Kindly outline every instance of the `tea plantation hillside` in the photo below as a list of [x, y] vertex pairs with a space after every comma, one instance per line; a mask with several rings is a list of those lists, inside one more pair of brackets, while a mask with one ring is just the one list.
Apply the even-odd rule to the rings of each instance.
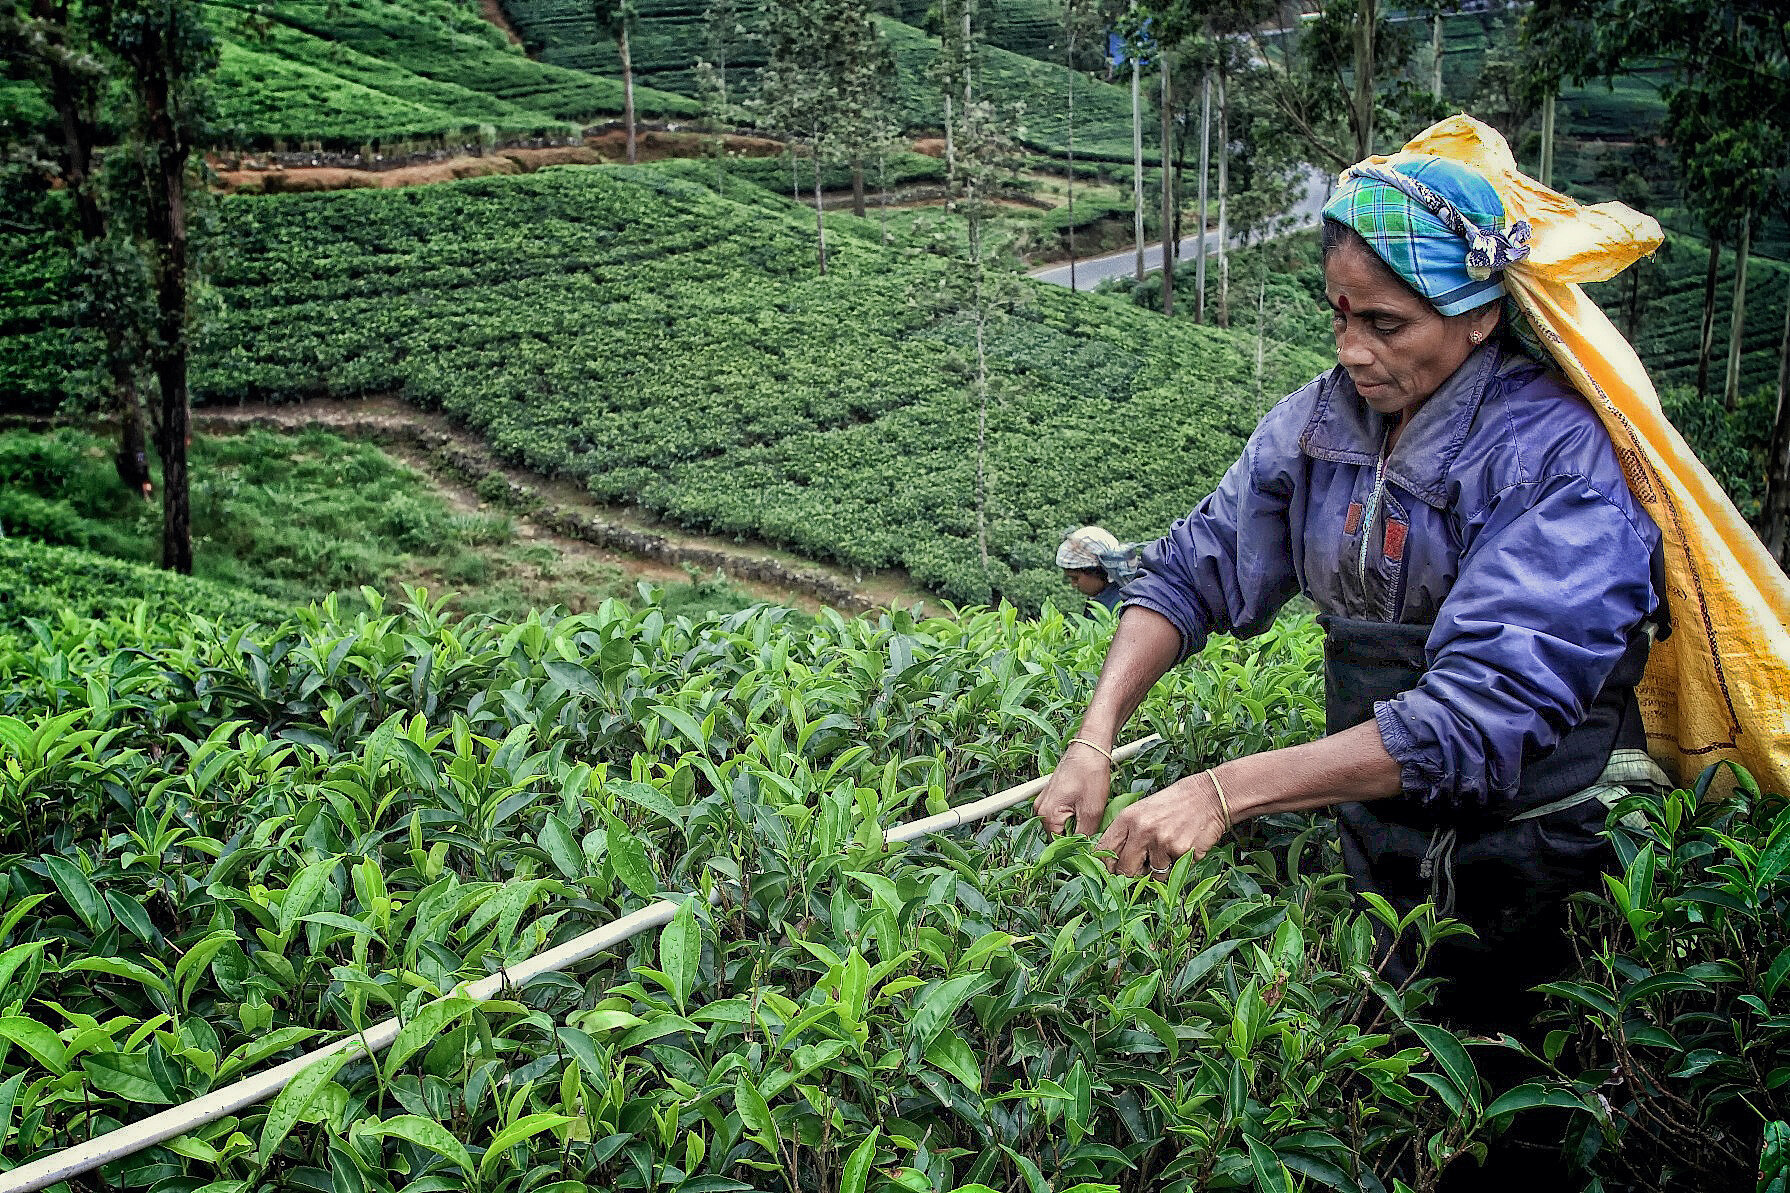
[[[983, 88], [1002, 105], [1023, 105], [1024, 142], [1046, 152], [1061, 153], [1068, 140], [1064, 107], [1069, 75], [1043, 35], [1051, 20], [1047, 5], [1032, 0], [998, 16], [983, 58]], [[642, 0], [630, 48], [637, 77], [670, 91], [695, 94], [693, 67], [697, 61], [718, 61], [717, 49], [709, 42], [702, 0]], [[606, 78], [619, 78], [619, 58], [613, 41], [597, 33], [589, 5], [581, 0], [503, 0], [503, 8], [541, 61], [586, 70]], [[929, 76], [938, 52], [938, 39], [909, 24], [885, 18], [879, 21], [898, 61], [903, 123], [912, 130], [937, 129], [944, 122], [936, 84]], [[1076, 78], [1076, 144], [1078, 156], [1131, 161], [1129, 89], [1081, 75]], [[749, 84], [751, 72], [763, 64], [762, 50], [745, 38], [731, 49], [728, 61], [730, 86]], [[913, 20], [923, 16], [925, 7], [904, 2], [901, 15]], [[741, 5], [743, 24], [751, 21], [750, 6]], [[1050, 52], [1049, 60], [1027, 56], [1032, 52]], [[1158, 156], [1146, 144], [1146, 157]]]
[[[233, 198], [217, 214], [232, 252], [214, 274], [222, 310], [210, 324], [195, 370], [195, 394], [211, 403], [397, 392], [481, 431], [499, 453], [535, 471], [574, 479], [602, 498], [635, 503], [688, 527], [756, 537], [855, 567], [905, 566], [917, 582], [955, 601], [984, 601], [997, 593], [1032, 608], [1061, 589], [1051, 556], [1063, 530], [1096, 519], [1133, 538], [1155, 537], [1213, 486], [1258, 418], [1253, 352], [1227, 332], [1167, 322], [1120, 303], [1027, 283], [990, 325], [990, 570], [981, 570], [975, 536], [976, 413], [966, 372], [975, 351], [967, 317], [939, 292], [948, 266], [917, 251], [882, 247], [874, 223], [832, 218], [830, 273], [817, 276], [811, 218], [754, 187], [760, 205], [724, 198], [701, 182], [713, 174], [696, 164], [671, 168], [569, 168], [405, 190]], [[21, 370], [9, 380], [46, 402], [61, 386], [55, 306], [18, 307], [0, 349]], [[1291, 353], [1266, 384], [1283, 393], [1326, 366], [1317, 354]], [[48, 254], [19, 253], [11, 292], [42, 291]]]
[[[600, 77], [529, 59], [467, 0], [279, 0], [263, 4], [216, 4], [208, 7], [221, 40], [215, 98], [224, 143], [251, 148], [355, 148], [374, 144], [390, 152], [408, 142], [529, 137], [574, 138], [583, 125], [622, 113], [622, 89], [619, 77]], [[635, 98], [638, 110], [647, 117], [692, 115], [696, 105], [685, 97], [638, 86]]]

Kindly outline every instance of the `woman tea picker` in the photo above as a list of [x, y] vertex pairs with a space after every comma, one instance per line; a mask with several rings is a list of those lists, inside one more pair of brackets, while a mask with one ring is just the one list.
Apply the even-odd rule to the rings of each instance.
[[[1265, 813], [1334, 807], [1350, 884], [1382, 895], [1402, 912], [1427, 900], [1475, 930], [1437, 945], [1424, 973], [1445, 978], [1435, 1010], [1474, 1030], [1521, 1032], [1539, 1005], [1527, 988], [1561, 974], [1570, 962], [1565, 909], [1570, 892], [1597, 889], [1608, 848], [1599, 837], [1612, 787], [1657, 779], [1635, 694], [1653, 639], [1664, 632], [1662, 533], [1631, 489], [1598, 411], [1516, 335], [1506, 273], [1529, 254], [1530, 225], [1506, 219], [1506, 204], [1484, 174], [1444, 155], [1408, 152], [1347, 170], [1323, 214], [1323, 270], [1339, 364], [1273, 408], [1213, 494], [1145, 551], [1142, 574], [1126, 588], [1121, 620], [1086, 717], [1034, 808], [1052, 832], [1098, 825], [1108, 801], [1114, 738], [1158, 678], [1216, 633], [1258, 634], [1295, 592], [1314, 600], [1326, 638], [1327, 736], [1319, 741], [1228, 761], [1129, 806], [1100, 838], [1119, 873], [1164, 875], [1182, 854], [1204, 855], [1234, 824]], [[1481, 145], [1497, 134], [1461, 116], [1425, 136], [1461, 122]], [[1413, 958], [1395, 953], [1387, 974], [1396, 986]], [[1507, 1182], [1514, 1174], [1508, 1147], [1494, 1155]], [[1529, 1154], [1514, 1163], [1550, 1165], [1551, 1156]]]

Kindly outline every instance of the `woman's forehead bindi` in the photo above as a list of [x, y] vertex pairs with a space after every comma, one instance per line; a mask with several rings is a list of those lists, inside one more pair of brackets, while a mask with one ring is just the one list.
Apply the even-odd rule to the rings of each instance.
[[1336, 305], [1338, 310], [1345, 315], [1351, 312], [1351, 307], [1350, 301], [1346, 294], [1339, 294], [1336, 301]]

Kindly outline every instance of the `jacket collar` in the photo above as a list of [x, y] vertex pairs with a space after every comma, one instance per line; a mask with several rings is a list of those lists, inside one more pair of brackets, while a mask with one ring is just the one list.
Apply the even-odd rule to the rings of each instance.
[[[1491, 378], [1502, 369], [1504, 355], [1494, 343], [1477, 348], [1415, 413], [1387, 461], [1385, 474], [1390, 481], [1434, 508], [1446, 508], [1446, 479], [1463, 447]], [[1301, 451], [1312, 458], [1369, 466], [1377, 464], [1389, 419], [1370, 408], [1359, 396], [1347, 374], [1339, 365], [1323, 380], [1314, 410], [1300, 438]]]

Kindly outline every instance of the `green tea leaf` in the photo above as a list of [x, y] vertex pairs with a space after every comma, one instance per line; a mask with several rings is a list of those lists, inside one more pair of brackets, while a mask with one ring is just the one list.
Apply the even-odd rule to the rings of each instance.
[[1516, 1087], [1499, 1096], [1485, 1110], [1485, 1116], [1489, 1119], [1529, 1109], [1549, 1107], [1584, 1110], [1584, 1104], [1579, 1098], [1564, 1090], [1545, 1087], [1536, 1083], [1527, 1083]]
[[1441, 1066], [1450, 1081], [1466, 1100], [1476, 1109], [1481, 1105], [1478, 1076], [1472, 1060], [1455, 1035], [1444, 1028], [1430, 1024], [1412, 1023], [1412, 1027]]
[[748, 1072], [743, 1068], [735, 1071], [735, 1102], [742, 1123], [749, 1131], [775, 1138], [776, 1132], [768, 1103], [753, 1082]]
[[475, 1005], [474, 1001], [464, 995], [454, 994], [424, 1005], [403, 1025], [388, 1052], [385, 1065], [388, 1076], [394, 1076], [408, 1059], [435, 1040], [449, 1024], [472, 1011]]
[[289, 935], [295, 925], [302, 917], [316, 910], [331, 876], [338, 867], [340, 859], [332, 856], [312, 863], [303, 868], [284, 894], [278, 912], [278, 929], [282, 936]]
[[608, 858], [618, 878], [637, 895], [650, 900], [657, 892], [657, 880], [645, 847], [618, 817], [607, 811], [603, 813], [607, 834]]
[[702, 951], [701, 927], [696, 918], [694, 901], [686, 900], [671, 921], [662, 931], [659, 944], [661, 969], [671, 982], [673, 996], [680, 1014], [686, 1010], [689, 996], [697, 981]]
[[362, 1122], [356, 1126], [360, 1134], [396, 1138], [417, 1145], [444, 1157], [469, 1173], [474, 1172], [474, 1163], [466, 1147], [438, 1122], [412, 1114], [403, 1114], [384, 1121]]
[[43, 859], [58, 890], [91, 932], [100, 933], [111, 926], [112, 918], [103, 898], [79, 866], [66, 858], [50, 855]]
[[20, 1016], [0, 1017], [0, 1037], [10, 1041], [30, 1055], [42, 1066], [59, 1077], [68, 1071], [65, 1046], [56, 1033], [48, 1027], [31, 1019]]
[[364, 1054], [358, 1044], [327, 1055], [307, 1066], [291, 1079], [275, 1098], [268, 1111], [262, 1127], [257, 1153], [260, 1165], [265, 1168], [291, 1130], [307, 1113], [325, 1088], [349, 1059]]
[[838, 1193], [866, 1193], [868, 1177], [875, 1157], [876, 1147], [880, 1133], [880, 1127], [873, 1127], [871, 1133], [852, 1152], [842, 1169]]
[[975, 1054], [957, 1033], [947, 1028], [941, 1031], [926, 1049], [924, 1054], [925, 1060], [954, 1077], [973, 1092], [979, 1093], [981, 1089], [981, 1075]]
[[62, 972], [95, 972], [131, 980], [162, 993], [169, 993], [169, 987], [165, 979], [141, 965], [120, 958], [106, 957], [88, 957], [78, 959], [62, 966]]
[[571, 1116], [557, 1113], [541, 1112], [528, 1115], [510, 1124], [496, 1135], [479, 1163], [478, 1171], [481, 1176], [487, 1176], [496, 1165], [497, 1161], [515, 1145], [543, 1132], [560, 1128], [574, 1121]]
[[147, 1054], [96, 1053], [82, 1058], [81, 1066], [94, 1088], [141, 1104], [167, 1104], [173, 1101], [154, 1078]]
[[958, 1010], [970, 997], [991, 985], [996, 978], [985, 972], [960, 975], [930, 984], [922, 994], [910, 1025], [910, 1032], [923, 1046], [929, 1043], [951, 1020]]
[[545, 820], [536, 842], [557, 868], [569, 879], [577, 879], [585, 873], [583, 854], [572, 831], [557, 814], [549, 814]]

